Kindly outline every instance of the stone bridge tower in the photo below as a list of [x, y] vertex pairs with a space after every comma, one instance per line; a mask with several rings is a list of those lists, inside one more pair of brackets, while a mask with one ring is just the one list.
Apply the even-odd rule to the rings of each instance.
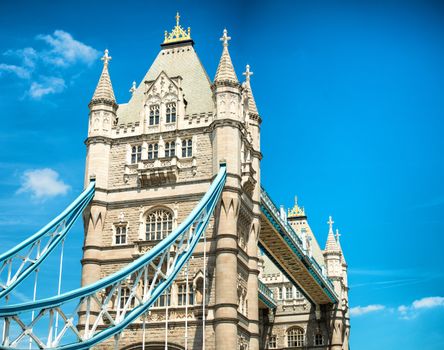
[[[260, 119], [254, 100], [250, 82], [251, 73], [247, 65], [243, 84], [238, 80], [227, 47], [230, 39], [225, 29], [222, 38], [222, 53], [214, 80], [210, 80], [196, 53], [190, 31], [181, 26], [177, 14], [176, 25], [170, 33], [166, 32], [160, 51], [140, 84], [131, 89], [131, 97], [127, 103], [117, 104], [108, 69], [110, 58], [105, 50], [103, 71], [90, 104], [85, 183], [96, 178], [96, 196], [84, 215], [85, 235], [82, 277], [82, 284], [86, 285], [119, 269], [150, 249], [173, 230], [188, 214], [207, 190], [222, 161], [227, 165], [227, 180], [220, 204], [206, 232], [206, 243], [200, 242], [189, 265], [189, 285], [186, 289], [185, 271], [181, 273], [168, 292], [158, 300], [146, 318], [149, 335], [145, 344], [148, 349], [163, 348], [167, 337], [169, 349], [201, 349], [204, 340], [207, 349], [225, 349], [259, 350], [258, 303], [258, 236], [260, 229]], [[142, 349], [142, 319], [126, 330], [120, 341], [119, 349]], [[184, 303], [185, 290], [189, 291], [189, 306]], [[185, 333], [185, 318], [189, 329]], [[202, 312], [204, 302], [206, 312]]]

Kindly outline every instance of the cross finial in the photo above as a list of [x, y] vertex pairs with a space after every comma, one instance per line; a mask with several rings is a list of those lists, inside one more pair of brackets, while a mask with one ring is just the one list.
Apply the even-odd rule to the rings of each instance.
[[341, 235], [339, 232], [339, 229], [336, 229], [336, 239], [339, 243], [339, 239]]
[[133, 81], [132, 86], [129, 91], [132, 95], [136, 90], [136, 83], [137, 82]]
[[329, 225], [329, 230], [333, 232], [333, 227], [334, 221], [332, 220], [332, 216], [329, 216], [329, 221], [327, 222]]
[[109, 53], [108, 49], [106, 49], [105, 48], [104, 55], [101, 59], [104, 63], [104, 65], [108, 65], [108, 62], [113, 58], [107, 54]]
[[175, 17], [176, 19], [176, 26], [179, 26], [179, 22], [180, 18], [179, 12], [177, 12]]
[[295, 205], [297, 208], [298, 204], [298, 198], [296, 194], [295, 196]]
[[226, 47], [228, 46], [228, 41], [231, 40], [231, 36], [230, 38], [227, 33], [227, 29], [224, 29], [223, 34], [223, 36], [219, 39], [223, 42], [223, 46]]
[[250, 75], [251, 77], [254, 73], [250, 71], [250, 67], [247, 63], [246, 67], [246, 71], [242, 74], [246, 77], [246, 82], [249, 82], [250, 80]]

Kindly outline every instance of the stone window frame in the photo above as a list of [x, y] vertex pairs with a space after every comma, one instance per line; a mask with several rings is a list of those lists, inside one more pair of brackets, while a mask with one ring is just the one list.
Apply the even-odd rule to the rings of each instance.
[[286, 285], [285, 286], [285, 299], [288, 300], [293, 300], [294, 298], [294, 290], [293, 285], [289, 284], [288, 284]]
[[170, 158], [176, 156], [177, 156], [176, 151], [176, 140], [172, 140], [170, 141], [166, 141], [165, 144], [164, 148], [165, 150], [165, 156], [166, 158]]
[[[119, 291], [116, 293], [118, 293], [117, 296], [119, 297], [117, 301], [118, 304], [116, 305], [120, 310], [124, 310], [123, 309], [130, 296], [131, 292], [131, 290], [129, 286], [122, 286], [120, 289], [120, 297], [119, 295]], [[130, 307], [130, 309], [135, 307], [135, 298], [133, 297], [130, 303], [129, 309]]]
[[172, 298], [172, 286], [168, 287], [170, 288], [166, 288], [163, 292], [158, 298], [152, 305], [152, 308], [158, 309], [159, 308], [165, 308], [168, 304], [168, 307], [172, 306], [172, 302], [171, 304]]
[[278, 300], [283, 300], [283, 288], [284, 287], [280, 286], [276, 288], [278, 289], [277, 290]]
[[149, 126], [156, 126], [160, 124], [160, 104], [158, 103], [154, 103], [149, 106], [148, 123]]
[[276, 349], [277, 347], [278, 341], [277, 343], [278, 338], [276, 334], [271, 334], [273, 335], [270, 335], [267, 343], [268, 347], [268, 349]]
[[188, 304], [187, 306], [186, 299], [187, 295], [186, 291], [186, 287], [187, 285], [186, 281], [181, 281], [183, 282], [178, 282], [176, 283], [177, 289], [177, 306], [179, 307], [192, 306], [196, 303], [194, 303], [195, 295], [193, 287], [193, 281], [189, 281], [188, 284]]
[[293, 326], [289, 328], [286, 331], [287, 347], [290, 347], [301, 348], [305, 346], [305, 331], [302, 327], [298, 326]]
[[[128, 222], [124, 221], [126, 222], [122, 222], [114, 223], [113, 226], [113, 230], [112, 245], [115, 246], [124, 246], [129, 244], [129, 234], [128, 236], [129, 231], [129, 227]], [[123, 229], [121, 228], [125, 228], [125, 242], [123, 243], [117, 243], [118, 231], [118, 229]]]
[[[164, 239], [168, 235], [175, 229], [175, 225], [176, 221], [175, 219], [176, 215], [174, 210], [168, 207], [164, 206], [155, 206], [150, 208], [144, 212], [142, 224], [143, 224], [143, 240], [148, 241], [158, 241]], [[171, 226], [168, 233], [168, 227], [167, 230], [167, 234], [163, 236], [162, 231], [159, 240], [157, 237], [158, 232], [157, 230], [158, 226], [158, 222], [156, 220], [153, 224], [151, 221], [151, 225], [154, 225], [154, 229], [155, 239], [149, 238], [148, 240], [147, 224], [148, 226], [148, 217], [152, 214], [154, 214], [159, 211], [163, 211], [168, 213], [171, 217]], [[161, 231], [162, 229], [164, 224], [161, 221]], [[150, 235], [154, 234], [150, 229]], [[168, 220], [167, 223], [168, 226]]]
[[189, 158], [193, 157], [194, 151], [194, 146], [193, 148], [194, 141], [192, 137], [188, 138], [181, 140], [181, 154], [182, 158]]
[[324, 338], [323, 334], [319, 332], [314, 335], [314, 345], [316, 346], [320, 346], [324, 345]]
[[175, 101], [165, 102], [165, 120], [166, 124], [172, 124], [176, 123], [177, 119], [177, 102]]
[[130, 150], [130, 162], [131, 164], [135, 164], [141, 161], [142, 160], [142, 156], [143, 148], [142, 144], [132, 144]]
[[154, 160], [159, 158], [159, 144], [158, 142], [148, 143], [147, 150], [148, 160]]

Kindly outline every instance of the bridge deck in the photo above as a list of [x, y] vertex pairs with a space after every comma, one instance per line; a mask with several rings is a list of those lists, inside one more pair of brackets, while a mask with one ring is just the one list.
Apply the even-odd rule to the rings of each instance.
[[331, 281], [324, 275], [320, 266], [312, 256], [311, 258], [303, 248], [302, 241], [288, 223], [280, 217], [279, 211], [264, 189], [261, 189], [261, 230], [259, 238], [259, 245], [270, 259], [277, 265], [290, 281], [291, 281], [300, 288], [303, 294], [312, 302], [316, 304], [322, 304], [335, 303], [339, 300], [334, 290]]

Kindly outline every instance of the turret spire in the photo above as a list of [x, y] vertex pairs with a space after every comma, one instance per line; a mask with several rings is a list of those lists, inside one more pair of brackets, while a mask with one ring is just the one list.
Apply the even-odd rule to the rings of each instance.
[[250, 113], [257, 115], [259, 114], [257, 108], [250, 84], [250, 77], [254, 74], [250, 69], [250, 64], [249, 66], [247, 63], [245, 72], [243, 74], [245, 77], [245, 86], [247, 90], [248, 102], [248, 108]]
[[223, 49], [222, 54], [217, 70], [214, 82], [226, 82], [234, 84], [239, 84], [231, 59], [228, 49], [228, 42], [232, 38], [228, 36], [226, 28], [225, 30], [224, 28], [223, 35], [220, 39], [223, 43]]
[[108, 49], [105, 49], [104, 55], [101, 59], [104, 63], [102, 72], [98, 83], [91, 101], [91, 103], [103, 103], [115, 105], [117, 106], [115, 97], [110, 77], [108, 69], [109, 61], [113, 58], [109, 54]]
[[331, 216], [329, 216], [329, 219], [327, 223], [329, 226], [329, 230], [326, 245], [325, 250], [328, 251], [338, 251], [339, 249], [335, 238], [334, 235], [333, 227], [334, 221], [333, 221]]
[[340, 238], [341, 234], [339, 233], [339, 229], [336, 229], [336, 233], [335, 235], [338, 246], [340, 247]]

